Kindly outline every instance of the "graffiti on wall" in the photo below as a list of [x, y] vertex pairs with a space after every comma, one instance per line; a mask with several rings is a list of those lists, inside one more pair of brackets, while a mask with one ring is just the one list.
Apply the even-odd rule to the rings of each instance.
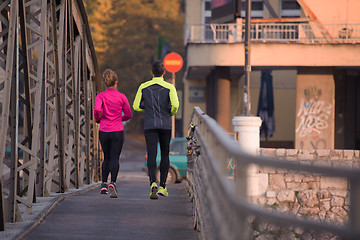
[[320, 100], [321, 94], [321, 89], [316, 87], [312, 87], [304, 90], [305, 97], [296, 116], [301, 120], [298, 126], [296, 129], [296, 133], [298, 133], [299, 137], [305, 137], [313, 132], [316, 135], [320, 135], [323, 130], [328, 128], [329, 124], [328, 122], [331, 118], [332, 110], [332, 104], [328, 102]]

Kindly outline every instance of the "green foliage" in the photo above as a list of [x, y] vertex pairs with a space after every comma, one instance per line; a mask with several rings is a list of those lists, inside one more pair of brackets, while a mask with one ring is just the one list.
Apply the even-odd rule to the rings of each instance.
[[[184, 17], [183, 6], [183, 0], [105, 0], [85, 0], [85, 4], [91, 29], [96, 52], [101, 72], [108, 68], [114, 70], [117, 74], [119, 79], [118, 86], [118, 90], [124, 93], [128, 98], [131, 105], [138, 87], [143, 82], [151, 79], [151, 63], [156, 59], [158, 34], [170, 45], [171, 51], [175, 51], [182, 55], [184, 50], [183, 45]], [[131, 125], [137, 124], [142, 129], [141, 121], [142, 115], [135, 114], [135, 118], [131, 121]], [[180, 74], [177, 74], [177, 87], [179, 90], [180, 78]], [[171, 75], [167, 72], [165, 79], [171, 80]]]
[[280, 206], [279, 205], [278, 203], [274, 203], [271, 205], [266, 204], [268, 205], [265, 205], [269, 208], [276, 209]]

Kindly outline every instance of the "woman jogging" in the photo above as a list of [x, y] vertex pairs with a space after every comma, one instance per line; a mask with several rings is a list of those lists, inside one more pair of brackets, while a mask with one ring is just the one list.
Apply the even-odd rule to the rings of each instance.
[[[166, 181], [169, 168], [169, 148], [171, 136], [172, 122], [171, 116], [175, 114], [179, 107], [179, 103], [175, 86], [169, 83], [165, 82], [163, 76], [165, 73], [164, 65], [160, 62], [154, 62], [152, 66], [152, 72], [153, 76], [152, 80], [146, 82], [140, 85], [134, 100], [133, 107], [136, 111], [145, 112], [144, 127], [144, 132], [147, 148], [148, 159], [147, 164], [150, 183], [150, 199], [158, 199], [158, 194], [164, 196], [168, 196], [166, 185]], [[160, 168], [160, 184], [159, 189], [156, 180], [156, 164], [157, 146], [160, 142], [161, 157]]]
[[[99, 132], [99, 138], [104, 155], [104, 160], [102, 166], [102, 177], [101, 194], [107, 194], [109, 189], [110, 194], [110, 198], [117, 198], [116, 181], [119, 169], [119, 158], [122, 149], [124, 138], [124, 132], [123, 134], [124, 127], [122, 122], [129, 120], [132, 116], [128, 100], [125, 95], [117, 91], [117, 87], [118, 79], [116, 74], [110, 69], [106, 69], [103, 74], [103, 80], [108, 88], [103, 92], [97, 94], [94, 109], [94, 115], [95, 121], [100, 123]], [[107, 185], [107, 180], [110, 173], [111, 173], [111, 181], [109, 185]]]

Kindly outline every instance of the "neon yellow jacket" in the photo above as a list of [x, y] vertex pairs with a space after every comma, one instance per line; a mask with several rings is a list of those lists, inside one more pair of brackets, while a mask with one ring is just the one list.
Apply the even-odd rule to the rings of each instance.
[[171, 129], [172, 125], [171, 116], [177, 113], [179, 107], [179, 103], [177, 94], [175, 86], [169, 83], [164, 81], [163, 77], [154, 77], [153, 79], [144, 83], [140, 85], [136, 94], [133, 104], [133, 110], [141, 112], [145, 112], [144, 129]]

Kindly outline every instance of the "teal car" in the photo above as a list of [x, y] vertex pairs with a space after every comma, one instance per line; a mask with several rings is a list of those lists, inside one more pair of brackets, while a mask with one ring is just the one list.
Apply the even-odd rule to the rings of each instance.
[[[185, 138], [173, 138], [175, 139], [171, 139], [169, 153], [170, 166], [166, 183], [176, 183], [181, 182], [185, 177], [186, 179], [187, 171], [187, 139]], [[160, 170], [159, 168], [161, 157], [160, 145], [158, 143], [158, 148], [157, 152], [156, 161], [157, 166], [156, 175], [157, 181], [160, 182]], [[145, 166], [147, 167], [147, 162], [146, 160], [145, 162]], [[147, 161], [147, 156], [146, 154], [146, 159]]]

